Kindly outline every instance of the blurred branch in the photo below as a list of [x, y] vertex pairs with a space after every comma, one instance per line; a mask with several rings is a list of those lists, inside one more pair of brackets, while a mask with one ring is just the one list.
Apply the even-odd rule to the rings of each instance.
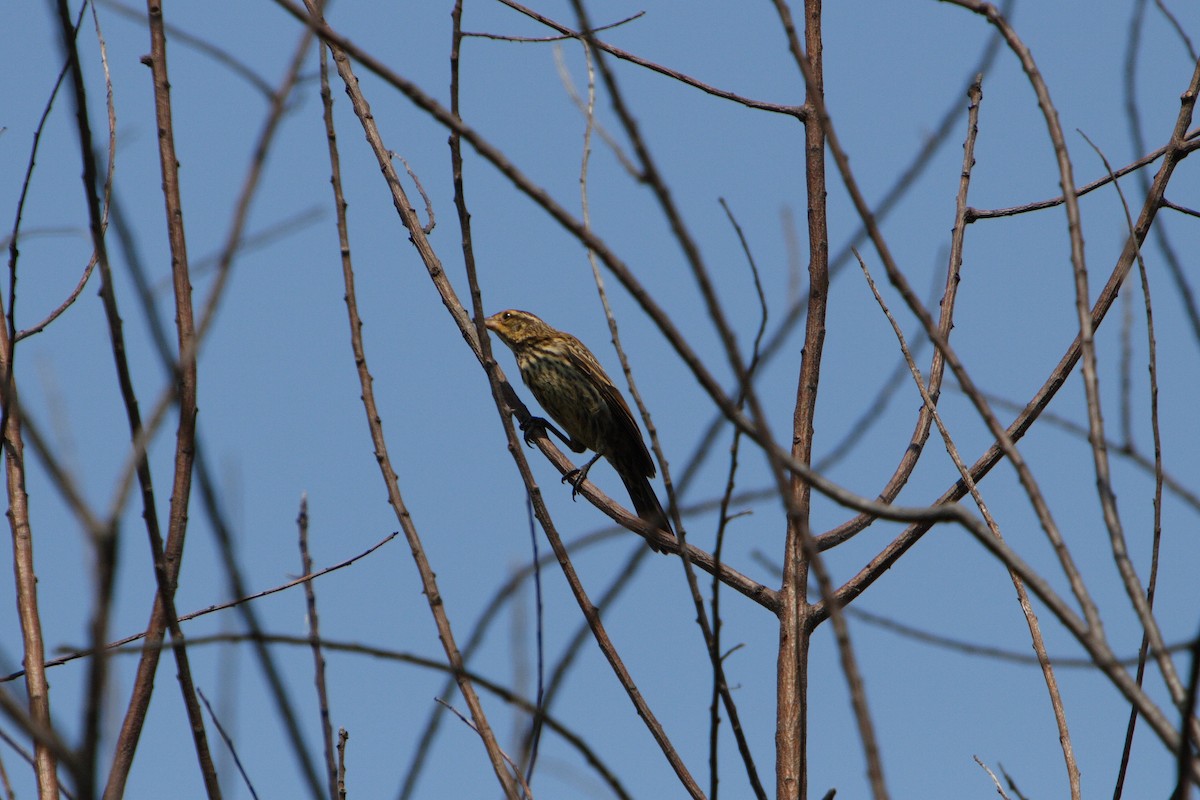
[[210, 716], [218, 733], [226, 745], [245, 784], [252, 798], [258, 800], [258, 795], [242, 763], [232, 739], [224, 729], [207, 698], [200, 689], [196, 690]]
[[[131, 394], [119, 317], [115, 312], [115, 300], [105, 239], [106, 217], [97, 194], [100, 178], [97, 170], [82, 67], [77, 47], [77, 29], [72, 22], [67, 0], [58, 0], [57, 6], [61, 43], [69, 68], [79, 150], [83, 166], [82, 179], [94, 254], [103, 278], [101, 290], [123, 397], [129, 410], [136, 417], [136, 402], [131, 408]], [[78, 760], [72, 769], [76, 790], [82, 798], [92, 798], [95, 792], [97, 755], [100, 733], [100, 705], [106, 685], [107, 661], [102, 654], [89, 665], [82, 714], [82, 729]], [[98, 647], [107, 639], [107, 628], [112, 608], [113, 581], [116, 569], [116, 520], [89, 530], [95, 560], [92, 613], [89, 629], [93, 647]], [[31, 603], [36, 610], [36, 595], [31, 587], [22, 586], [23, 565], [17, 564], [18, 600], [26, 646], [27, 681], [30, 685], [31, 715], [36, 723], [49, 725], [48, 686], [46, 695], [35, 699], [33, 687], [44, 667], [36, 611], [31, 614], [24, 606]], [[47, 800], [58, 796], [57, 777], [52, 757], [40, 741], [36, 746], [39, 797]], [[105, 184], [111, 187], [111, 171], [115, 156], [115, 119], [111, 103], [111, 86], [105, 62], [106, 83], [109, 90], [109, 179]], [[5, 351], [9, 358], [9, 399], [16, 397], [15, 379], [11, 372], [14, 352], [10, 343]], [[14, 552], [15, 562], [23, 555], [28, 559], [28, 577], [33, 579], [31, 542], [26, 553]], [[21, 508], [13, 504], [14, 535], [19, 513], [27, 515], [22, 496]], [[39, 639], [36, 651], [28, 651], [32, 635]], [[101, 54], [105, 53], [103, 40], [97, 24], [97, 33]], [[6, 407], [10, 422], [17, 419], [15, 410]], [[9, 331], [15, 337], [14, 326], [10, 321]], [[23, 475], [19, 493], [24, 496]], [[14, 446], [11, 456], [20, 452]], [[14, 493], [10, 487], [10, 504]]]
[[[407, 664], [429, 670], [443, 672], [455, 676], [453, 667], [443, 662], [404, 652], [370, 646], [365, 644], [323, 638], [318, 641], [324, 651], [338, 652]], [[586, 762], [619, 798], [629, 798], [634, 795], [623, 786], [613, 770], [603, 762], [600, 756], [582, 737], [553, 715], [547, 714], [545, 720], [546, 727], [561, 737], [566, 743], [579, 752]], [[264, 633], [256, 634], [236, 633], [193, 637], [188, 644], [193, 648], [211, 644], [245, 642], [257, 639], [264, 643], [308, 648], [312, 643], [311, 637]], [[464, 675], [475, 685], [530, 715], [536, 712], [535, 703], [477, 672], [465, 671]]]
[[[1133, 17], [1130, 23], [1125, 57], [1123, 81], [1124, 95], [1124, 109], [1130, 137], [1135, 152], [1145, 151], [1147, 140], [1140, 115], [1137, 74], [1146, 4], [1145, 0], [1139, 0], [1134, 6]], [[1176, 291], [1189, 321], [1195, 341], [1200, 346], [1200, 310], [1182, 258], [1168, 235], [1168, 228], [1162, 224], [1153, 227], [1153, 235], [1162, 259], [1176, 286]], [[1138, 190], [1142, 194], [1150, 194], [1150, 181], [1143, 171], [1137, 171]], [[1193, 146], [1200, 145], [1200, 128], [1192, 131], [1185, 137]], [[1160, 201], [1166, 203], [1165, 192]]]
[[[211, 41], [194, 35], [180, 27], [165, 23], [164, 30], [171, 38], [182, 46], [191, 48], [210, 57], [214, 62], [227, 68], [234, 74], [239, 76], [266, 98], [272, 98], [274, 89], [268, 81], [252, 69], [225, 50], [214, 45]], [[93, 0], [101, 5], [128, 19], [132, 20], [144, 26], [148, 21], [147, 14], [134, 8], [113, 0]]]

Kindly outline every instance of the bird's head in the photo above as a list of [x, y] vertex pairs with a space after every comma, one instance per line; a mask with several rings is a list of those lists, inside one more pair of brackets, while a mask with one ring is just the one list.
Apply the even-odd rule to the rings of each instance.
[[517, 346], [526, 341], [533, 338], [553, 333], [553, 329], [536, 316], [528, 312], [513, 309], [509, 309], [495, 314], [485, 320], [485, 324], [488, 329], [494, 332], [510, 347]]

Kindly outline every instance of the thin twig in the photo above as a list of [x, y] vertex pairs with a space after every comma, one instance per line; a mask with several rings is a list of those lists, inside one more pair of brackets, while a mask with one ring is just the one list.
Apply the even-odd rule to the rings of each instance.
[[536, 709], [528, 734], [523, 740], [522, 755], [522, 762], [526, 764], [524, 773], [527, 785], [532, 782], [538, 754], [544, 717], [546, 698], [545, 667], [544, 612], [540, 563], [536, 522], [531, 503], [526, 502], [528, 528], [531, 545], [534, 587], [537, 673], [535, 699]]
[[1162, 203], [1163, 207], [1176, 211], [1185, 215], [1200, 218], [1200, 210], [1185, 207], [1164, 198]]
[[[313, 573], [301, 576], [278, 586], [230, 601], [214, 605], [180, 616], [179, 621], [184, 622], [219, 611], [249, 603], [254, 600], [301, 585], [320, 577], [348, 566], [369, 555], [399, 535], [399, 531], [391, 533], [383, 539], [359, 554]], [[91, 656], [94, 652], [91, 648], [68, 654], [46, 662], [46, 667], [56, 667], [76, 659]], [[115, 650], [148, 637], [146, 632], [140, 632], [109, 643], [103, 647], [107, 650]], [[0, 678], [0, 683], [8, 682], [21, 677], [26, 673], [23, 669]]]
[[338, 757], [337, 772], [337, 780], [338, 800], [346, 800], [347, 796], [345, 777], [346, 768], [345, 757], [346, 746], [349, 736], [345, 728], [339, 728], [337, 750]]
[[619, 58], [665, 76], [716, 97], [733, 101], [749, 108], [787, 115], [802, 119], [804, 112], [803, 107], [783, 105], [750, 99], [709, 85], [678, 71], [637, 56], [596, 39], [594, 34], [610, 26], [604, 26], [574, 30], [512, 0], [499, 0], [505, 5], [557, 32], [563, 37], [582, 39], [586, 37], [592, 46]]
[[[520, 767], [501, 749], [501, 753], [504, 759], [512, 769], [523, 793], [522, 796], [528, 800], [533, 800], [533, 795], [526, 781], [521, 773]], [[441, 698], [435, 698], [435, 702], [443, 706], [448, 710], [470, 729], [477, 734], [481, 734], [476, 726], [460, 712], [450, 704]]]
[[197, 693], [209, 714], [218, 733], [226, 745], [243, 780], [252, 798], [258, 800], [258, 795], [241, 760], [236, 747], [228, 733], [224, 729], [216, 715], [209, 701], [202, 691], [197, 687]]
[[984, 763], [977, 755], [973, 755], [973, 759], [988, 775], [992, 780], [995, 786], [997, 793], [1005, 800], [1011, 800], [1004, 790], [999, 780], [992, 770], [984, 764]]
[[[1017, 215], [1056, 207], [1066, 202], [1063, 194], [1054, 198], [1026, 203], [1021, 205], [996, 209], [968, 209], [966, 221], [972, 223], [978, 220]], [[1107, 175], [1076, 188], [1074, 193], [1078, 198], [1107, 185], [1115, 179], [1138, 171], [1163, 157], [1171, 146], [1165, 145]], [[1200, 134], [1200, 129], [1185, 135], [1188, 141]]]
[[[482, 38], [500, 41], [528, 43], [536, 43], [559, 42], [569, 39], [578, 38], [578, 35], [566, 34], [544, 37], [529, 37], [478, 32], [469, 32], [463, 31], [460, 38]], [[645, 11], [639, 11], [620, 20], [593, 28], [593, 33], [609, 30], [621, 26], [645, 16]]]
[[[314, 680], [318, 701], [330, 800], [338, 800], [338, 772], [335, 760], [333, 733], [330, 711], [325, 668], [326, 664], [320, 645], [320, 630], [318, 609], [312, 580], [303, 583], [307, 621], [314, 665]], [[313, 565], [308, 545], [308, 500], [306, 492], [302, 497], [297, 523], [302, 570], [304, 574], [311, 574]]]

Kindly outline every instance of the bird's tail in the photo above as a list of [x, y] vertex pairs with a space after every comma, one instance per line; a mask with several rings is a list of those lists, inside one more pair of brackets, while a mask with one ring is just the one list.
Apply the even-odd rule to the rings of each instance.
[[652, 535], [647, 537], [647, 543], [656, 552], [666, 552], [661, 545], [662, 539], [669, 536], [673, 540], [674, 534], [668, 518], [648, 478], [625, 469], [617, 469], [619, 474], [629, 494], [635, 510], [639, 517], [649, 525], [659, 529], [660, 541], [656, 542]]

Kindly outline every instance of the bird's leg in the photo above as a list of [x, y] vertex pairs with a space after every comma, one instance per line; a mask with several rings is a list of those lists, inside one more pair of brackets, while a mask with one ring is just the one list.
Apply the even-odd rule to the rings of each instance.
[[580, 490], [581, 484], [586, 478], [591, 466], [602, 456], [596, 453], [583, 467], [572, 470], [565, 474], [562, 479], [563, 483], [571, 483], [572, 487], [572, 500], [574, 501]]
[[579, 453], [583, 452], [586, 448], [583, 444], [565, 435], [548, 420], [542, 417], [531, 416], [519, 425], [523, 435], [524, 440], [527, 445], [532, 445], [532, 438], [536, 429], [552, 433], [574, 452]]

